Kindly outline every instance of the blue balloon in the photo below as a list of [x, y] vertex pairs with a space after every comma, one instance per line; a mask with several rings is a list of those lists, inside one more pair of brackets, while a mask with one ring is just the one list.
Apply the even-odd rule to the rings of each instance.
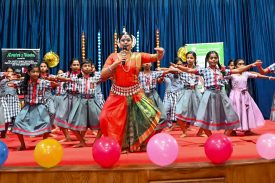
[[4, 142], [0, 141], [0, 166], [2, 166], [7, 159], [8, 157], [8, 148], [6, 144]]

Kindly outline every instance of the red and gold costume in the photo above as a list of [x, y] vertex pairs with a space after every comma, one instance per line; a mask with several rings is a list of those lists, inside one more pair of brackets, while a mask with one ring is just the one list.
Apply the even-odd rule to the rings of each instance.
[[[115, 70], [109, 69], [112, 74], [111, 78], [113, 82], [109, 96], [104, 105], [100, 117], [100, 126], [104, 136], [109, 136], [115, 138], [124, 149], [128, 149], [131, 151], [139, 151], [141, 146], [145, 145], [148, 138], [153, 135], [158, 124], [161, 113], [159, 111], [146, 97], [143, 91], [140, 87], [138, 75], [143, 63], [153, 62], [157, 60], [157, 54], [137, 53], [131, 53], [130, 57], [125, 64], [126, 65], [119, 64]], [[107, 59], [103, 68], [107, 68], [114, 63], [116, 59], [119, 59], [119, 53], [112, 53]]]

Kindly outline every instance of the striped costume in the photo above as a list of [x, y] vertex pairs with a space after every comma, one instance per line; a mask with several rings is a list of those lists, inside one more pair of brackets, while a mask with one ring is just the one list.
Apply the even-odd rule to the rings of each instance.
[[[206, 89], [203, 95], [198, 109], [197, 114], [195, 125], [205, 129], [211, 130], [230, 129], [237, 129], [240, 125], [240, 121], [238, 116], [234, 110], [231, 104], [230, 100], [226, 94], [222, 89], [224, 86], [224, 79], [222, 71], [217, 68], [213, 69], [209, 67], [205, 68], [198, 68], [196, 74], [203, 76], [204, 80], [205, 88]], [[228, 68], [223, 71], [225, 76], [232, 74]]]
[[[15, 85], [19, 85], [17, 84], [21, 82], [19, 81], [11, 81], [6, 83], [4, 87], [4, 92], [7, 104], [7, 110], [10, 118], [15, 118], [20, 111], [20, 104], [19, 99], [18, 97], [16, 88], [8, 86], [8, 83], [14, 83]], [[9, 119], [10, 123], [12, 120], [13, 119]]]
[[182, 76], [183, 74], [181, 73], [179, 74], [167, 74], [164, 79], [164, 80], [166, 87], [165, 91], [164, 100], [163, 101], [167, 117], [167, 121], [169, 126], [173, 125], [172, 124], [172, 122], [176, 121], [176, 105], [178, 101], [179, 96], [182, 94], [184, 85], [183, 82]]
[[95, 94], [96, 88], [98, 84], [100, 81], [100, 75], [96, 74], [98, 75], [96, 75], [92, 77], [75, 78], [71, 79], [71, 81], [76, 83], [77, 84], [78, 92], [79, 90], [78, 98], [74, 104], [70, 114], [69, 116], [69, 120], [68, 121], [70, 125], [70, 129], [77, 131], [84, 131], [88, 128], [93, 129], [99, 129], [99, 114], [101, 111], [100, 103], [95, 99]]
[[[95, 94], [95, 99], [97, 100], [97, 104], [98, 102], [101, 108], [102, 108], [105, 102], [104, 96], [101, 89], [101, 85], [99, 84], [96, 85]], [[96, 72], [94, 73], [95, 77], [100, 77], [100, 73], [101, 72]], [[98, 74], [99, 76], [97, 76]]]
[[[71, 112], [73, 105], [77, 100], [77, 96], [79, 92], [78, 93], [77, 84], [74, 82], [67, 82], [63, 84], [63, 86], [66, 92], [65, 91], [64, 95], [61, 95], [61, 99], [59, 99], [59, 100], [63, 101], [59, 103], [56, 109], [56, 112], [54, 122], [57, 126], [64, 128], [69, 129], [71, 125], [70, 124], [68, 121], [69, 120], [69, 116]], [[79, 73], [79, 71], [75, 71], [77, 72], [67, 72], [61, 75], [63, 77], [75, 79]]]
[[200, 102], [202, 95], [200, 91], [197, 86], [198, 86], [199, 78], [200, 76], [188, 73], [182, 73], [182, 77], [181, 77], [184, 83], [184, 89], [182, 93], [178, 99], [178, 102], [176, 106], [176, 118], [182, 121], [188, 122], [190, 123], [194, 123], [196, 119], [197, 112]]
[[28, 83], [27, 89], [27, 93], [25, 95], [25, 104], [24, 108], [20, 111], [15, 120], [14, 126], [12, 131], [19, 134], [32, 136], [35, 135], [40, 135], [51, 131], [50, 116], [45, 104], [46, 103], [45, 92], [46, 90], [51, 88], [51, 82], [46, 80], [40, 79], [38, 79], [36, 83], [35, 83], [30, 80]]
[[9, 81], [8, 79], [4, 79], [0, 81], [0, 98], [2, 110], [0, 111], [2, 111], [0, 115], [0, 116], [4, 116], [4, 118], [2, 117], [0, 117], [1, 121], [0, 123], [2, 122], [7, 123], [12, 121], [12, 117], [13, 117], [12, 115], [13, 111], [11, 111], [7, 102], [7, 100], [5, 90]]

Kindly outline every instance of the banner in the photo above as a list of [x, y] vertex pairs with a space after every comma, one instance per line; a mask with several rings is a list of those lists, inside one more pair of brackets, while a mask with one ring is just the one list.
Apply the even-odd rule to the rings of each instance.
[[4, 71], [7, 67], [12, 67], [16, 73], [22, 73], [29, 65], [36, 64], [39, 62], [40, 56], [40, 49], [14, 49], [2, 48], [2, 69], [0, 70]]
[[221, 65], [224, 65], [224, 47], [223, 42], [217, 42], [215, 43], [204, 43], [190, 44], [186, 44], [187, 48], [187, 51], [192, 51], [196, 52], [197, 56], [197, 65], [202, 66], [200, 67], [205, 67], [205, 58], [206, 54], [210, 51], [216, 51], [219, 55], [219, 60]]

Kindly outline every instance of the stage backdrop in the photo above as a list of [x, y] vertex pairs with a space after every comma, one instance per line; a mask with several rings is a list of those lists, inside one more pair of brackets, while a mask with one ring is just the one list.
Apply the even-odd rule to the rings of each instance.
[[[60, 68], [67, 69], [69, 61], [75, 57], [81, 57], [81, 33], [85, 31], [87, 40], [87, 57], [97, 60], [97, 32], [101, 32], [102, 48], [102, 61], [113, 51], [113, 34], [115, 30], [121, 32], [122, 26], [126, 26], [127, 30], [135, 34], [139, 29], [140, 35], [140, 51], [154, 52], [155, 42], [155, 29], [160, 29], [160, 45], [166, 49], [166, 54], [162, 62], [162, 66], [168, 66], [175, 56], [178, 48], [186, 44], [216, 42], [224, 42], [224, 53], [225, 63], [232, 58], [242, 57], [249, 63], [259, 58], [263, 60], [265, 67], [274, 62], [275, 57], [274, 22], [275, 18], [274, 7], [274, 0], [0, 0], [0, 48], [41, 48], [41, 59], [45, 53], [52, 50], [60, 55], [61, 61], [58, 67], [50, 71], [54, 73]], [[253, 84], [256, 101], [259, 105], [265, 117], [269, 116], [272, 95], [275, 89], [274, 82], [257, 80]], [[109, 92], [110, 82], [103, 84], [105, 96]], [[164, 89], [162, 85], [159, 90], [163, 93]]]

